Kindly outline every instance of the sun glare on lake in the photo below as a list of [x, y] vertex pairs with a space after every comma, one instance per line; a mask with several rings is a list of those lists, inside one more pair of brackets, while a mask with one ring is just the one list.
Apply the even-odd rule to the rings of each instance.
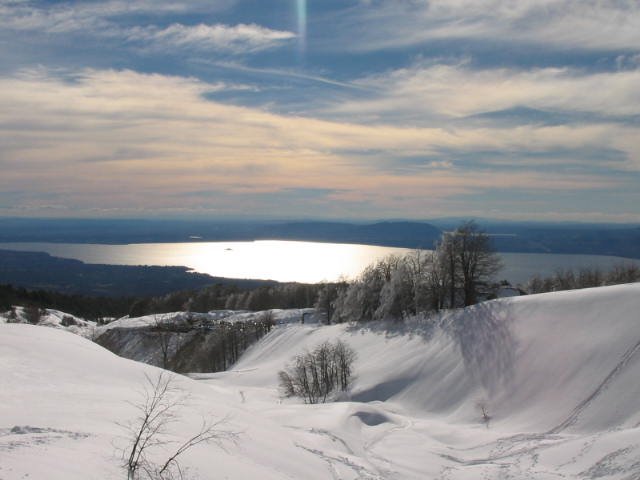
[[408, 249], [357, 245], [286, 241], [257, 241], [248, 242], [180, 244], [180, 248], [164, 256], [165, 262], [173, 264], [186, 265], [199, 272], [221, 277], [271, 279], [279, 281], [317, 282], [325, 280], [334, 281], [342, 277], [354, 278], [368, 265], [383, 257], [393, 253], [404, 254]]

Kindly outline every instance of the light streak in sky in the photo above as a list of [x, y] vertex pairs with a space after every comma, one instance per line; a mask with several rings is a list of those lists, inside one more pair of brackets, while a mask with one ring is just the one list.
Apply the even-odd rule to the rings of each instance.
[[305, 53], [306, 49], [307, 33], [307, 0], [296, 0], [297, 4], [297, 22], [298, 40], [299, 52], [301, 56]]

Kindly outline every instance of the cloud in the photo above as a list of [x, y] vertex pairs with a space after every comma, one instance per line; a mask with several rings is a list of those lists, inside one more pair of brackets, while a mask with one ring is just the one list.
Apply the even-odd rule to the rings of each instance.
[[[636, 105], [640, 104], [640, 69], [605, 72], [588, 72], [566, 68], [544, 68], [525, 70], [512, 68], [474, 69], [465, 63], [451, 65], [418, 63], [413, 66], [363, 78], [353, 82], [376, 93], [365, 97], [354, 98], [332, 105], [323, 113], [341, 118], [357, 119], [366, 124], [405, 125], [407, 129], [421, 127], [430, 132], [438, 130], [438, 149], [475, 150], [478, 155], [484, 152], [499, 152], [499, 158], [504, 162], [505, 152], [514, 157], [522, 157], [519, 152], [540, 152], [552, 159], [557, 151], [574, 151], [574, 158], [586, 163], [589, 158], [585, 151], [600, 152], [606, 150], [619, 153], [617, 166], [634, 170], [640, 169], [640, 147], [635, 139], [640, 135], [639, 119]], [[525, 163], [542, 162], [543, 158], [537, 157]]]
[[[134, 2], [121, 0], [109, 0], [93, 2], [61, 2], [50, 4], [39, 2], [11, 1], [0, 1], [0, 15], [3, 19], [3, 28], [16, 30], [41, 31], [52, 33], [68, 33], [84, 30], [89, 32], [99, 26], [111, 25], [112, 29], [117, 24], [110, 22], [119, 18], [134, 15], [143, 15], [155, 18], [167, 15], [206, 12], [214, 12], [226, 9], [234, 4], [236, 0], [193, 1], [187, 2], [164, 0], [138, 0]], [[93, 33], [99, 34], [104, 32], [97, 31]]]
[[[217, 50], [227, 53], [248, 53], [276, 47], [296, 36], [291, 32], [270, 29], [256, 24], [203, 24], [187, 25], [180, 23], [172, 23], [166, 26], [155, 25], [154, 20], [177, 14], [195, 14], [203, 10], [210, 14], [217, 10], [227, 8], [235, 2], [229, 0], [214, 2], [185, 2], [153, 1], [129, 2], [119, 1], [72, 3], [62, 3], [57, 5], [35, 6], [30, 3], [0, 3], [0, 15], [3, 19], [3, 29], [63, 35], [80, 35], [117, 41], [126, 41], [141, 44], [146, 50], [182, 50], [187, 48], [199, 50]], [[144, 23], [136, 24], [131, 21]]]
[[154, 26], [134, 28], [128, 35], [128, 40], [142, 42], [153, 49], [164, 49], [168, 48], [179, 49], [187, 47], [198, 49], [212, 49], [226, 52], [239, 53], [254, 52], [278, 46], [287, 41], [297, 37], [293, 32], [273, 30], [254, 24], [241, 24], [230, 26], [221, 24], [211, 25], [200, 24], [196, 25], [184, 25], [175, 23], [165, 28], [159, 28]]
[[216, 67], [221, 67], [227, 69], [236, 71], [261, 75], [266, 76], [283, 77], [291, 79], [297, 79], [333, 86], [357, 90], [367, 90], [367, 88], [355, 83], [344, 82], [319, 75], [312, 74], [301, 71], [288, 69], [268, 68], [258, 68], [231, 62], [214, 62], [214, 63], [203, 61], [198, 62], [205, 64], [209, 63]]
[[622, 50], [638, 51], [640, 43], [640, 9], [636, 1], [598, 0], [382, 0], [378, 1], [361, 1], [359, 8], [350, 9], [343, 20], [342, 31], [350, 27], [351, 38], [358, 40], [345, 43], [343, 38], [337, 39], [336, 47], [365, 51], [405, 47], [435, 40], [467, 39], [503, 42], [542, 45], [563, 49]]
[[[630, 180], [620, 175], [583, 172], [541, 171], [534, 165], [517, 170], [474, 166], [471, 160], [460, 166], [456, 156], [473, 156], [474, 151], [497, 151], [518, 163], [522, 152], [539, 152], [561, 148], [627, 148], [637, 156], [637, 131], [625, 131], [615, 124], [572, 126], [521, 126], [516, 128], [463, 126], [456, 128], [376, 125], [273, 114], [259, 109], [221, 104], [204, 97], [213, 89], [221, 90], [225, 85], [206, 83], [193, 78], [146, 74], [125, 70], [83, 70], [62, 75], [41, 68], [0, 79], [0, 166], [3, 172], [0, 190], [23, 190], [36, 197], [45, 193], [56, 195], [58, 205], [67, 205], [70, 212], [93, 209], [114, 209], [119, 212], [138, 209], [202, 211], [203, 200], [188, 193], [212, 190], [220, 194], [209, 199], [219, 213], [235, 214], [251, 207], [257, 213], [273, 213], [273, 203], [247, 200], [261, 193], [282, 199], [291, 191], [299, 194], [295, 205], [281, 204], [282, 215], [307, 208], [310, 215], [330, 214], [324, 197], [319, 199], [317, 192], [328, 192], [332, 214], [346, 216], [345, 209], [354, 215], [396, 216], [440, 207], [446, 199], [493, 190], [500, 184], [507, 191], [578, 192], [627, 187]], [[395, 174], [387, 169], [388, 163], [412, 156], [429, 157], [412, 175]], [[24, 198], [24, 204], [34, 204], [35, 200]]]
[[640, 69], [621, 70], [610, 72], [592, 72], [568, 68], [536, 68], [527, 70], [512, 68], [479, 69], [470, 67], [466, 62], [455, 64], [432, 64], [419, 62], [412, 66], [366, 77], [353, 82], [377, 93], [368, 99], [340, 103], [333, 111], [372, 116], [394, 115], [411, 120], [442, 118], [458, 118], [520, 107], [555, 112], [597, 113], [604, 118], [616, 116], [637, 116], [640, 102]]

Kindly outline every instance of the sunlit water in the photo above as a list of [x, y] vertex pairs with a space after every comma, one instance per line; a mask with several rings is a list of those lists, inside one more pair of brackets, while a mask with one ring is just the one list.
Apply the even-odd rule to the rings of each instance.
[[[256, 241], [249, 242], [158, 243], [117, 245], [87, 244], [21, 243], [0, 243], [2, 249], [45, 252], [55, 256], [80, 260], [86, 263], [132, 265], [162, 265], [185, 266], [195, 271], [219, 277], [265, 279], [305, 282], [333, 281], [342, 278], [354, 278], [368, 265], [390, 254], [406, 254], [410, 249], [363, 245], [286, 241]], [[508, 279], [512, 284], [523, 283], [535, 274], [552, 275], [557, 269], [576, 268], [588, 266], [608, 269], [618, 264], [632, 262], [619, 257], [587, 255], [540, 254], [513, 254], [500, 254], [506, 267], [498, 274], [498, 279]]]

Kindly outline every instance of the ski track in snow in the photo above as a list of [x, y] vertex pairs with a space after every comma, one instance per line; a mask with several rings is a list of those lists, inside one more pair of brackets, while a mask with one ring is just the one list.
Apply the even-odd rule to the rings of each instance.
[[379, 473], [371, 471], [365, 467], [356, 463], [347, 456], [341, 455], [332, 455], [322, 450], [313, 448], [297, 443], [296, 446], [319, 457], [326, 462], [333, 479], [338, 480], [345, 480], [345, 478], [338, 468], [341, 466], [349, 468], [357, 476], [351, 477], [360, 480], [385, 480], [385, 477], [381, 476]]
[[640, 460], [638, 460], [638, 454], [637, 449], [638, 445], [633, 445], [628, 447], [619, 449], [606, 455], [596, 462], [592, 467], [585, 471], [578, 473], [583, 478], [596, 479], [619, 474], [631, 474], [623, 478], [637, 480], [640, 478]]
[[579, 452], [567, 461], [556, 465], [553, 470], [539, 465], [540, 452], [577, 440], [573, 436], [564, 438], [557, 436], [551, 438], [546, 434], [526, 436], [520, 435], [497, 440], [487, 457], [465, 459], [447, 454], [441, 454], [441, 457], [454, 463], [443, 468], [438, 478], [445, 480], [449, 479], [453, 473], [468, 467], [482, 467], [482, 478], [493, 479], [517, 480], [545, 478], [564, 478], [577, 480], [607, 478], [621, 474], [628, 475], [620, 478], [626, 480], [640, 480], [640, 445], [636, 444], [607, 453], [585, 470], [574, 473], [565, 473], [583, 457], [605, 433], [599, 433], [589, 437], [583, 443]]
[[75, 440], [80, 440], [91, 436], [86, 433], [42, 427], [28, 426], [16, 426], [9, 428], [0, 428], [0, 451], [10, 451], [15, 449], [37, 445], [43, 445], [67, 438]]
[[581, 413], [588, 408], [591, 403], [603, 392], [624, 369], [635, 355], [640, 351], [640, 341], [639, 341], [627, 350], [623, 355], [620, 361], [597, 387], [594, 392], [576, 406], [567, 419], [549, 431], [550, 434], [559, 433], [576, 423]]

